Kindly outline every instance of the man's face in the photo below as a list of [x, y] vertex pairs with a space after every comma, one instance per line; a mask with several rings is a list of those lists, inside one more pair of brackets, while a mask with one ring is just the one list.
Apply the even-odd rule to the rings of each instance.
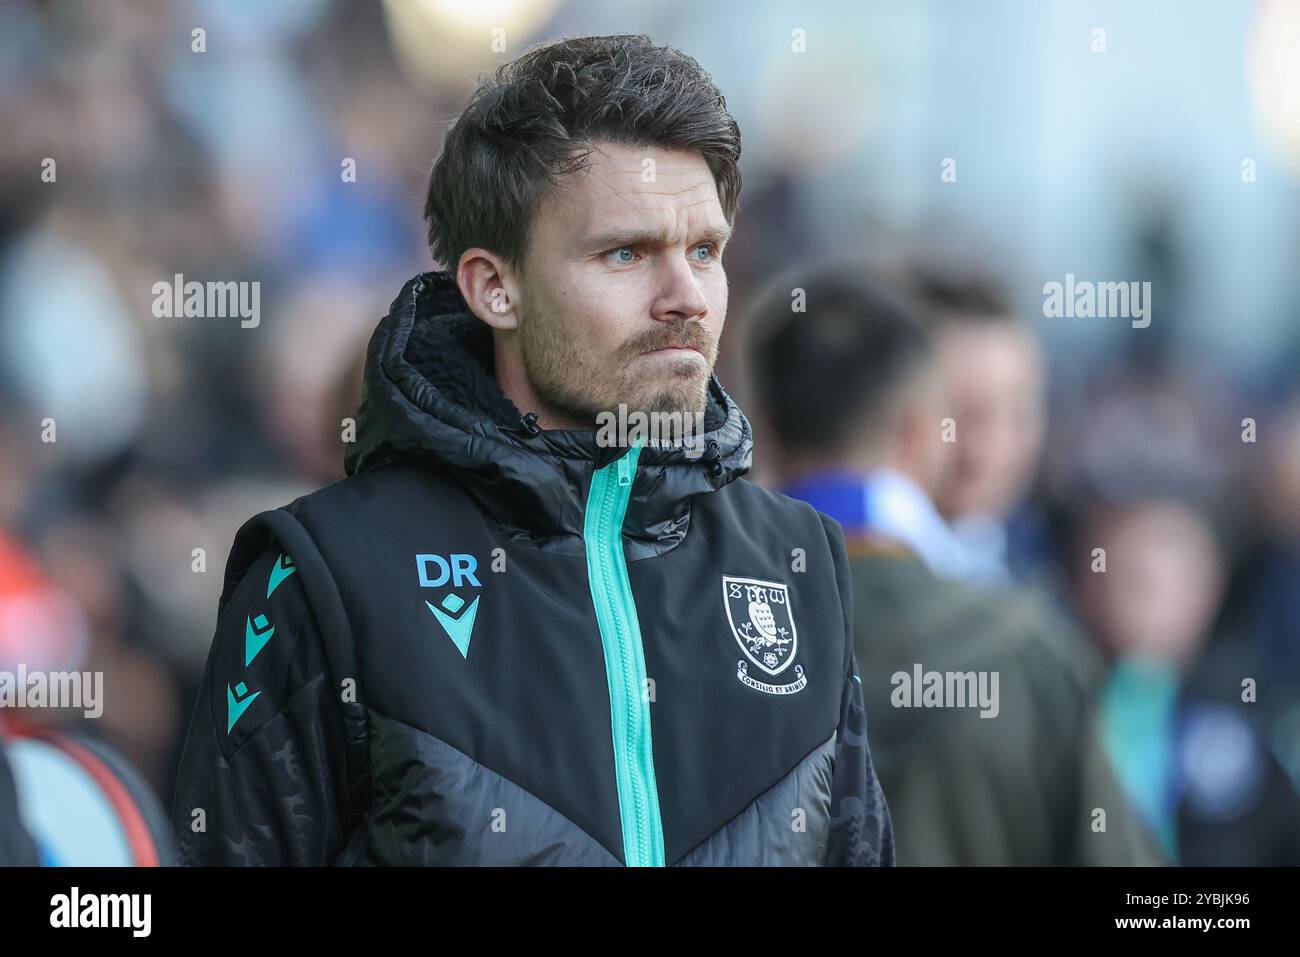
[[[1155, 500], [1126, 508], [1100, 509], [1087, 516], [1081, 541], [1089, 543], [1076, 553], [1084, 559], [1076, 563], [1076, 591], [1087, 624], [1114, 656], [1137, 654], [1172, 662], [1184, 662], [1198, 651], [1213, 623], [1222, 595], [1224, 568], [1221, 552], [1204, 515], [1178, 503]], [[1092, 546], [1104, 543], [1109, 565], [1106, 574], [1096, 574], [1087, 557]]]
[[1042, 443], [1044, 411], [1044, 374], [1039, 349], [1029, 332], [1009, 321], [983, 324], [952, 323], [942, 327], [935, 342], [952, 415], [957, 421], [957, 441], [948, 446], [951, 455], [943, 486], [937, 497], [942, 512], [952, 520], [971, 513], [987, 513], [1005, 517], [1018, 501], [1034, 473]]
[[519, 278], [524, 290], [519, 320], [519, 345], [527, 377], [538, 398], [569, 418], [586, 421], [625, 402], [629, 412], [688, 412], [701, 417], [727, 308], [728, 287], [720, 256], [730, 232], [707, 162], [696, 153], [600, 142], [586, 170], [567, 176], [539, 202]]

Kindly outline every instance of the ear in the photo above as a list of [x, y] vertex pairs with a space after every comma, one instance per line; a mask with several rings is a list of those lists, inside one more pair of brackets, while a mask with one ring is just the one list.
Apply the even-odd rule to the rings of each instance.
[[480, 247], [471, 247], [461, 255], [456, 272], [457, 285], [470, 310], [480, 319], [495, 330], [515, 330], [518, 326], [518, 316], [516, 310], [519, 292], [519, 283], [512, 268], [498, 255]]

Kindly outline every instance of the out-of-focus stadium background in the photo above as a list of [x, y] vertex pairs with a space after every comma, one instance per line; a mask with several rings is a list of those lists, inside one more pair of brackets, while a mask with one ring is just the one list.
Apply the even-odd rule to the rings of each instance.
[[[0, 13], [0, 666], [103, 671], [103, 716], [30, 712], [23, 720], [81, 728], [121, 751], [169, 805], [179, 750], [212, 634], [225, 557], [241, 521], [342, 476], [341, 420], [357, 409], [363, 345], [403, 280], [430, 266], [420, 215], [429, 167], [476, 77], [537, 41], [565, 35], [643, 32], [694, 55], [722, 88], [745, 137], [740, 215], [726, 261], [733, 297], [717, 373], [747, 408], [745, 307], [771, 273], [822, 260], [957, 262], [1001, 279], [1045, 348], [1047, 415], [1041, 459], [1007, 527], [1005, 564], [1015, 578], [1049, 589], [1107, 655], [1110, 753], [1156, 832], [1169, 822], [1145, 777], [1154, 763], [1174, 761], [1185, 781], [1184, 834], [1210, 829], [1195, 862], [1272, 863], [1293, 838], [1300, 773], [1300, 64], [1300, 5], [1287, 0], [1106, 2], [677, 2], [634, 5], [533, 0], [275, 0], [108, 0], [101, 2], [10, 0]], [[153, 285], [175, 278], [260, 282], [262, 321], [155, 317]], [[1152, 320], [1044, 317], [1045, 282], [1151, 281]], [[1192, 733], [1170, 738], [1174, 699], [1206, 702]], [[1032, 391], [1005, 397], [996, 411], [1014, 433], [1033, 410]], [[1102, 584], [1088, 572], [1093, 541], [1124, 557]], [[759, 432], [754, 479], [770, 474]]]

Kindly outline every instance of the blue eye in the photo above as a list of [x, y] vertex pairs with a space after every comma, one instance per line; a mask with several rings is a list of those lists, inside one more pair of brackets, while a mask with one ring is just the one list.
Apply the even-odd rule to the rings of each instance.
[[712, 255], [712, 244], [704, 243], [695, 247], [695, 251], [702, 250], [706, 251], [704, 257], [697, 257], [697, 261], [704, 262], [709, 260]]
[[[633, 263], [635, 256], [635, 249], [631, 246], [624, 246], [611, 251], [606, 255], [614, 257], [614, 261], [622, 264]], [[620, 255], [624, 253], [628, 254], [626, 258]]]

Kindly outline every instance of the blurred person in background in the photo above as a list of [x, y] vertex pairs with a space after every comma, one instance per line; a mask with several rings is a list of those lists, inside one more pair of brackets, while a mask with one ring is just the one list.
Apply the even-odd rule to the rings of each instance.
[[1257, 676], [1262, 686], [1255, 709], [1261, 712], [1261, 729], [1272, 751], [1286, 769], [1293, 786], [1300, 790], [1300, 591], [1295, 584], [1300, 581], [1300, 396], [1290, 390], [1274, 413], [1259, 418], [1259, 443], [1253, 447], [1257, 467], [1246, 474], [1246, 493], [1240, 498], [1249, 505], [1239, 530], [1242, 539], [1241, 556], [1233, 567], [1222, 625], [1234, 642], [1222, 651], [1212, 647], [1209, 654], [1221, 658], [1240, 653], [1244, 662], [1233, 671]]
[[[1081, 448], [1106, 451], [1090, 464], [1085, 478], [1071, 490], [1068, 545], [1073, 597], [1080, 619], [1096, 639], [1109, 664], [1102, 697], [1102, 729], [1106, 749], [1132, 805], [1169, 858], [1185, 865], [1272, 865], [1300, 863], [1300, 800], [1275, 747], [1276, 718], [1295, 702], [1293, 681], [1252, 631], [1253, 619], [1220, 616], [1229, 567], [1206, 479], [1194, 465], [1201, 455], [1161, 458], [1151, 403], [1137, 405], [1134, 395], [1121, 389], [1096, 408], [1092, 430], [1119, 419], [1130, 423], [1126, 436], [1109, 429], [1104, 443], [1085, 431], [1079, 438]], [[1161, 419], [1161, 433], [1193, 435]]]
[[956, 538], [959, 558], [955, 577], [976, 584], [1001, 584], [1030, 577], [1026, 565], [1040, 548], [1035, 514], [1024, 507], [1024, 497], [1037, 471], [1045, 428], [1046, 366], [1037, 334], [1017, 314], [1002, 287], [986, 275], [959, 267], [926, 265], [914, 270], [910, 284], [923, 318], [931, 327], [939, 377], [943, 380], [946, 403], [943, 413], [958, 422], [959, 440], [942, 446], [949, 459], [935, 488], [935, 502]]
[[[952, 553], [952, 539], [932, 500], [938, 488], [953, 488], [941, 439], [947, 402], [942, 357], [913, 303], [864, 277], [862, 269], [848, 266], [792, 275], [761, 301], [751, 319], [756, 344], [751, 368], [762, 417], [771, 431], [783, 490], [834, 517], [844, 527], [853, 584], [854, 633], [876, 762], [895, 822], [899, 864], [1013, 865], [1162, 863], [1162, 859], [1133, 818], [1102, 751], [1094, 716], [1101, 664], [1082, 640], [1036, 593], [1005, 586], [987, 590], [940, 577]], [[899, 673], [911, 678], [917, 665], [925, 672], [981, 672], [998, 675], [996, 714], [986, 718], [974, 707], [911, 707], [896, 698]], [[957, 445], [981, 441], [983, 430], [967, 431], [957, 415]], [[806, 294], [806, 312], [793, 310], [790, 292], [797, 287]], [[1100, 830], [1095, 809], [1105, 810], [1104, 831]]]

